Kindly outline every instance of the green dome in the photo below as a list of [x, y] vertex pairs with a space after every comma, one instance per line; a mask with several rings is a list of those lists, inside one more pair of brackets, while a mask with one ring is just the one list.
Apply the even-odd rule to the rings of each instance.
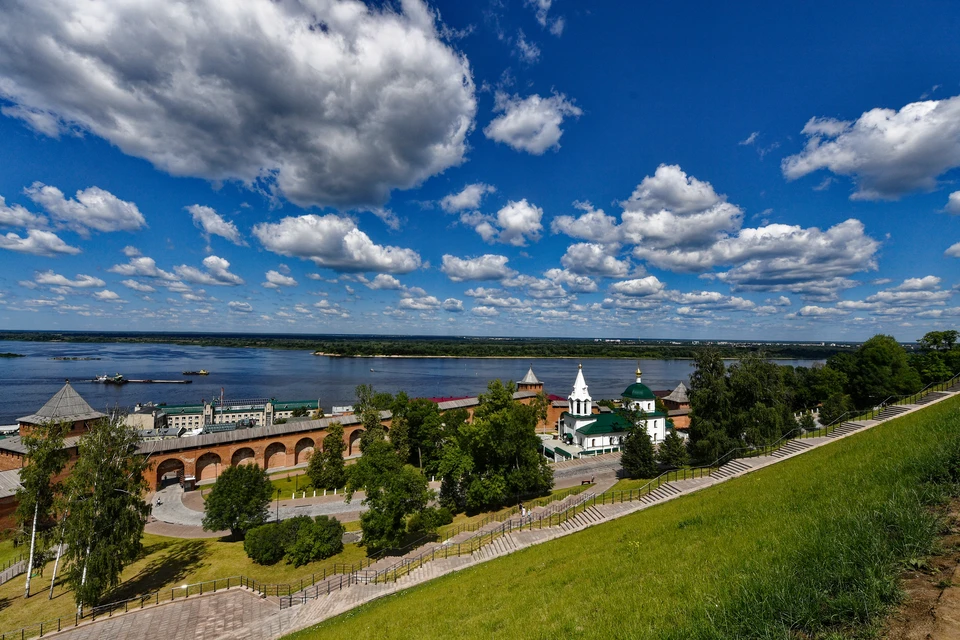
[[636, 400], [654, 400], [655, 396], [651, 390], [645, 385], [641, 383], [634, 383], [627, 387], [622, 394], [622, 397]]

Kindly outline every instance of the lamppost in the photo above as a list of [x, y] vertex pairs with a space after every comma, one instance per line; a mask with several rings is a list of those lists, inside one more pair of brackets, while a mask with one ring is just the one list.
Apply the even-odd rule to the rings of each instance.
[[281, 489], [277, 488], [276, 493], [277, 493], [276, 506], [276, 520], [278, 524], [279, 522], [279, 506], [280, 490]]

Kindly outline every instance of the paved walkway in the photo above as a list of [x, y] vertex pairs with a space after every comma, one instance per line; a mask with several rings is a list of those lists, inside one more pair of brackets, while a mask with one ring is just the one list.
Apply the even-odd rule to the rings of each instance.
[[[470, 555], [433, 559], [393, 582], [370, 584], [358, 573], [341, 589], [333, 589], [317, 598], [305, 597], [301, 605], [281, 609], [272, 597], [251, 604], [251, 594], [239, 588], [207, 596], [128, 613], [108, 621], [89, 624], [56, 635], [65, 638], [142, 638], [160, 633], [167, 637], [209, 639], [276, 638], [310, 626], [372, 600], [449, 573], [590, 527], [711, 486], [798, 455], [869, 428], [886, 420], [847, 422], [828, 436], [792, 441], [771, 455], [731, 461], [709, 476], [667, 483], [638, 500], [625, 503], [590, 505], [558, 526], [539, 529], [514, 531], [496, 538]], [[581, 496], [570, 496], [559, 502], [536, 510], [534, 516], [543, 511], [553, 511], [589, 500], [592, 491]], [[467, 540], [481, 532], [501, 527], [503, 523], [491, 523], [478, 532], [465, 532], [442, 544], [448, 545]], [[950, 393], [939, 394], [934, 400], [924, 399], [923, 404], [937, 402], [960, 392], [958, 384]], [[409, 553], [407, 557], [440, 547], [440, 543], [432, 543]], [[923, 408], [919, 405], [902, 405], [901, 415]], [[399, 559], [389, 558], [373, 566], [395, 563]], [[597, 490], [609, 485], [608, 479], [596, 485]]]

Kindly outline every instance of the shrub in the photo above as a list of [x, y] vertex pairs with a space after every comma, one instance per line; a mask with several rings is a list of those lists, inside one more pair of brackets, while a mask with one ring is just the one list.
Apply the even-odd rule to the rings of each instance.
[[265, 565], [271, 565], [275, 564], [284, 557], [283, 532], [283, 527], [272, 523], [259, 526], [249, 530], [246, 535], [244, 542], [244, 550], [249, 558], [256, 564]]
[[298, 567], [310, 562], [330, 557], [341, 552], [343, 548], [342, 537], [344, 533], [344, 527], [337, 519], [321, 515], [312, 521], [305, 517], [307, 521], [298, 528], [296, 537], [286, 549], [286, 561]]
[[453, 516], [449, 509], [445, 507], [438, 508], [428, 507], [422, 511], [414, 514], [407, 520], [407, 532], [412, 533], [422, 532], [431, 533], [436, 531], [438, 527], [449, 524], [453, 521]]

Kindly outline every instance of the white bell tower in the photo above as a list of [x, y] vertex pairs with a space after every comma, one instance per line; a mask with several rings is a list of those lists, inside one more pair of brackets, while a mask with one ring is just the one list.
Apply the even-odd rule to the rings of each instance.
[[589, 394], [587, 385], [582, 372], [582, 363], [578, 368], [578, 373], [574, 384], [572, 393], [568, 398], [568, 411], [571, 415], [578, 416], [588, 416], [592, 414], [592, 399]]

